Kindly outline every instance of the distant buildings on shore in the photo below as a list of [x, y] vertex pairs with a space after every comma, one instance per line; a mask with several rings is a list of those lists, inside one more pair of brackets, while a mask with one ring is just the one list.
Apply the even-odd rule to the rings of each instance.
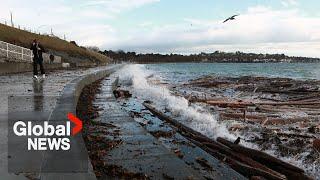
[[247, 53], [239, 52], [231, 53], [216, 51], [213, 53], [204, 53], [187, 55], [173, 54], [138, 54], [134, 52], [114, 51], [107, 51], [99, 52], [112, 58], [116, 61], [144, 63], [150, 63], [173, 62], [204, 62], [211, 63], [209, 62], [226, 63], [293, 63], [297, 62], [308, 63], [320, 62], [320, 58], [297, 57], [293, 57], [287, 56], [283, 54], [263, 54]]

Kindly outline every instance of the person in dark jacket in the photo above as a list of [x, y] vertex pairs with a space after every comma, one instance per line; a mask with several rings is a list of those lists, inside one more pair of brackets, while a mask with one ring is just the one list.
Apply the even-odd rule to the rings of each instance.
[[38, 79], [38, 63], [40, 67], [40, 71], [41, 73], [43, 78], [45, 78], [45, 73], [43, 65], [43, 58], [42, 53], [46, 51], [45, 50], [41, 44], [35, 39], [36, 40], [33, 40], [30, 50], [31, 49], [33, 53], [33, 72], [34, 76], [32, 76], [36, 79]]

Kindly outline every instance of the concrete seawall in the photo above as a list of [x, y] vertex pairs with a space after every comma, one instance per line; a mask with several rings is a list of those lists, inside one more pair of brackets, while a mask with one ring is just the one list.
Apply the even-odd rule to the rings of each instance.
[[[78, 148], [72, 148], [71, 151], [66, 154], [52, 152], [45, 154], [43, 159], [42, 168], [54, 168], [55, 171], [60, 173], [41, 173], [41, 179], [48, 180], [64, 177], [63, 179], [69, 179], [73, 178], [80, 179], [96, 179], [95, 175], [92, 169], [91, 163], [88, 157], [86, 148], [81, 134], [75, 137], [75, 141], [72, 145]], [[58, 100], [55, 108], [49, 120], [51, 122], [58, 121], [65, 118], [66, 114], [72, 112], [70, 113], [76, 114], [76, 108], [78, 100], [83, 88], [88, 85], [100, 79], [105, 77], [114, 72], [120, 67], [118, 66], [113, 68], [105, 70], [101, 70], [97, 72], [90, 74], [82, 76], [74, 80], [70, 83], [65, 86], [62, 94]], [[88, 172], [70, 173], [61, 173], [65, 169], [61, 169], [55, 166], [57, 162], [62, 163], [60, 162], [64, 160], [58, 157], [63, 157], [68, 154], [73, 154], [71, 159], [69, 155], [66, 160], [69, 165], [74, 166], [84, 167], [82, 160], [86, 159], [88, 164]]]
[[[59, 70], [52, 72], [48, 72], [48, 78], [44, 81], [36, 82], [32, 80], [32, 72], [12, 74], [7, 76], [1, 76], [0, 98], [2, 103], [0, 106], [0, 162], [0, 179], [21, 179], [25, 180], [30, 178], [33, 179], [40, 179], [39, 174], [37, 169], [42, 166], [42, 158], [38, 158], [27, 156], [22, 157], [19, 154], [25, 154], [24, 148], [20, 148], [14, 147], [14, 149], [9, 150], [9, 144], [8, 137], [9, 131], [8, 126], [9, 119], [14, 118], [8, 113], [13, 114], [17, 113], [19, 114], [24, 113], [21, 119], [28, 118], [33, 115], [37, 117], [41, 114], [52, 114], [51, 112], [57, 112], [58, 107], [68, 108], [69, 112], [73, 112], [73, 108], [78, 100], [76, 95], [80, 93], [83, 86], [102, 77], [112, 71], [113, 68], [117, 68], [117, 66], [110, 66], [106, 67], [99, 67], [86, 69], [68, 70]], [[63, 179], [61, 178], [54, 178], [61, 175], [65, 175], [66, 179], [71, 179], [72, 177], [76, 177], [76, 173], [61, 173], [48, 175], [43, 171], [41, 171], [42, 179]], [[17, 166], [9, 166], [9, 162], [20, 157], [21, 161], [26, 163], [25, 166], [22, 162], [19, 167], [29, 169], [25, 171], [21, 170], [17, 170], [22, 173], [15, 174], [16, 171], [9, 171], [9, 167], [14, 168]], [[56, 117], [59, 115], [42, 117], [47, 121], [55, 119], [52, 117]], [[95, 179], [94, 174], [91, 174], [91, 179]], [[85, 174], [90, 174], [87, 168]], [[67, 99], [64, 97], [70, 97], [66, 94], [69, 94], [71, 98]], [[67, 119], [64, 115], [64, 124]], [[82, 151], [86, 151], [86, 149], [81, 147]], [[34, 172], [31, 174], [22, 172]], [[91, 161], [86, 160], [87, 164]], [[78, 174], [77, 177], [81, 177], [81, 175]], [[57, 156], [57, 159], [62, 158]]]
[[[29, 72], [33, 71], [33, 67], [32, 63], [16, 62], [0, 62], [0, 75], [11, 74], [16, 73]], [[61, 69], [62, 67], [62, 65], [60, 64], [44, 64], [45, 71], [46, 70], [50, 70]], [[39, 67], [38, 68], [39, 70]]]

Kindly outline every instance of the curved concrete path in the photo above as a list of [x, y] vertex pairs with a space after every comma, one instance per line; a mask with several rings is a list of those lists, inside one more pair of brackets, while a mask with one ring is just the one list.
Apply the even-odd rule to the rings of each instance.
[[[0, 175], [1, 179], [26, 179], [25, 175], [8, 173], [8, 156], [8, 146], [8, 113], [21, 112], [30, 112], [31, 114], [36, 111], [51, 112], [53, 111], [59, 98], [63, 91], [65, 86], [74, 80], [80, 77], [100, 71], [117, 67], [115, 66], [92, 68], [84, 70], [62, 70], [49, 72], [46, 79], [42, 82], [34, 82], [32, 78], [32, 73], [25, 73], [10, 75], [0, 76], [0, 147]], [[31, 177], [38, 177], [38, 175], [30, 174]], [[23, 97], [23, 101], [19, 101], [20, 97]], [[30, 162], [31, 167], [34, 163]], [[36, 164], [40, 162], [34, 162]]]

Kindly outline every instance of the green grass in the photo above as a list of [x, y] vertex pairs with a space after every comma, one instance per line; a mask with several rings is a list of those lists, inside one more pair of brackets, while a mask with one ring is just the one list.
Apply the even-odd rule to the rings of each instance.
[[47, 49], [65, 53], [72, 57], [78, 57], [85, 58], [91, 61], [99, 62], [104, 63], [108, 62], [108, 58], [102, 54], [79, 47], [67, 41], [54, 37], [32, 33], [26, 31], [11, 27], [6, 25], [0, 24], [0, 40], [3, 41], [21, 46], [28, 48], [29, 48], [33, 40], [36, 39], [40, 41], [43, 46]]

